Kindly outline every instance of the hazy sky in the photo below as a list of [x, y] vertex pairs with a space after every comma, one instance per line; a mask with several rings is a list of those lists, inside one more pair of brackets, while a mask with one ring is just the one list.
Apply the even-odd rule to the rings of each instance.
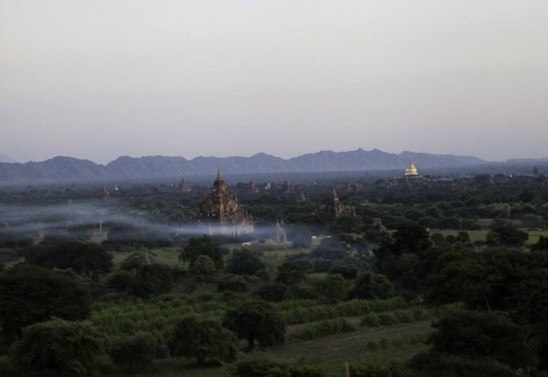
[[518, 157], [548, 157], [548, 0], [394, 0], [390, 1], [348, 0], [233, 0], [0, 0], [0, 151], [20, 161], [45, 159], [59, 154], [106, 162], [120, 155], [180, 155], [190, 159], [199, 155], [251, 155], [260, 151], [284, 157], [322, 150], [380, 149], [397, 153], [406, 150], [439, 153], [468, 154], [494, 160]]

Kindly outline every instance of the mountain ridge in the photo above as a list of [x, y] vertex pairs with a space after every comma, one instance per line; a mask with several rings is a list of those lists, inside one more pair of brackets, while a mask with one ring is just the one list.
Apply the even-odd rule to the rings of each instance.
[[149, 179], [168, 178], [206, 174], [214, 174], [219, 167], [226, 174], [281, 173], [344, 171], [356, 171], [404, 169], [410, 159], [416, 163], [419, 169], [433, 169], [475, 166], [490, 163], [475, 157], [446, 154], [421, 153], [405, 151], [399, 154], [390, 153], [375, 149], [368, 151], [361, 148], [345, 152], [321, 151], [286, 159], [263, 153], [258, 153], [249, 157], [235, 156], [225, 157], [199, 156], [189, 160], [179, 156], [163, 156], [159, 155], [138, 157], [121, 156], [103, 166], [88, 160], [64, 156], [59, 156], [40, 162], [14, 163], [0, 163], [0, 183], [22, 183], [90, 181], [112, 179]]

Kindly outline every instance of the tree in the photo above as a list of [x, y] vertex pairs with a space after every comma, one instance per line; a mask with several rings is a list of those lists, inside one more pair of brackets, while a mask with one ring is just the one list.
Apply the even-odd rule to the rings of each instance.
[[393, 243], [390, 247], [391, 252], [396, 255], [400, 255], [406, 253], [412, 253], [416, 254], [429, 248], [430, 248], [431, 244], [428, 233], [425, 228], [415, 224], [405, 224], [399, 226], [397, 230], [393, 235]]
[[278, 272], [277, 281], [278, 282], [288, 285], [296, 284], [301, 283], [305, 276], [305, 271], [299, 266], [291, 262], [286, 261], [278, 268]]
[[444, 377], [467, 376], [496, 377], [514, 377], [518, 374], [509, 367], [491, 359], [470, 359], [465, 357], [454, 355], [445, 355], [431, 352], [429, 353], [422, 353], [414, 357], [411, 361], [409, 367], [410, 371], [407, 375], [411, 377]]
[[260, 256], [255, 253], [253, 253], [249, 250], [243, 248], [239, 250], [234, 250], [232, 257], [227, 267], [227, 272], [238, 274], [244, 274], [253, 275], [258, 271], [264, 269], [266, 266], [260, 257]]
[[193, 314], [182, 317], [175, 325], [173, 332], [170, 336], [168, 342], [168, 346], [172, 355], [178, 357], [182, 356], [189, 357], [195, 357], [199, 365], [203, 365], [207, 358], [216, 359], [223, 361], [231, 361], [235, 359], [238, 346], [237, 341], [232, 333], [222, 327], [220, 323], [213, 319], [203, 318]]
[[112, 246], [116, 248], [120, 248], [121, 246], [132, 245], [136, 247], [144, 246], [149, 247], [151, 246], [146, 233], [144, 229], [138, 227], [130, 224], [115, 224], [108, 230], [107, 240], [102, 243], [105, 245]]
[[101, 352], [101, 343], [97, 333], [89, 324], [78, 322], [70, 322], [59, 319], [31, 325], [24, 330], [22, 338], [13, 345], [10, 352], [10, 357], [15, 365], [17, 370], [25, 376], [46, 376], [50, 373], [65, 377], [88, 377], [97, 376], [96, 358]]
[[105, 284], [108, 288], [117, 292], [125, 292], [129, 291], [133, 284], [135, 279], [134, 275], [128, 271], [118, 270], [108, 275], [105, 280]]
[[64, 243], [57, 244], [47, 247], [38, 249], [33, 253], [31, 252], [26, 258], [27, 263], [49, 268], [72, 269], [78, 273], [108, 273], [112, 268], [112, 256], [105, 251], [101, 246], [95, 243], [87, 242], [72, 241]]
[[325, 297], [331, 302], [336, 302], [344, 300], [346, 297], [346, 284], [345, 280], [343, 276], [339, 274], [328, 274], [326, 277], [315, 281], [313, 283], [320, 295]]
[[[496, 376], [496, 372], [509, 376], [516, 375], [517, 370], [529, 370], [537, 365], [538, 361], [535, 354], [528, 344], [527, 339], [527, 330], [499, 314], [468, 312], [470, 311], [454, 311], [446, 314], [433, 326], [436, 330], [431, 339], [432, 349], [425, 355], [421, 355], [411, 363], [413, 369], [423, 370], [428, 373], [418, 374], [428, 376], [435, 370], [442, 375], [451, 375], [447, 372], [453, 370], [467, 371], [472, 374], [458, 374], [462, 375], [481, 375]], [[482, 369], [485, 374], [478, 374]]]
[[28, 265], [18, 265], [0, 275], [0, 322], [4, 339], [8, 344], [20, 336], [23, 328], [32, 324], [46, 320], [51, 317], [57, 317], [69, 320], [81, 320], [87, 317], [90, 310], [89, 293], [79, 285], [78, 281], [59, 271], [53, 271], [40, 267]]
[[217, 269], [222, 270], [223, 268], [223, 258], [221, 248], [219, 244], [216, 241], [205, 235], [199, 238], [190, 238], [187, 244], [182, 251], [178, 259], [189, 262], [191, 270], [193, 268], [199, 256], [204, 255], [209, 257], [214, 263]]
[[521, 323], [544, 323], [545, 309], [548, 305], [548, 253], [542, 252], [520, 252], [505, 250], [490, 250], [478, 253], [472, 253], [464, 251], [455, 251], [443, 253], [438, 259], [438, 266], [428, 279], [429, 293], [426, 297], [429, 302], [440, 304], [462, 301], [470, 308], [476, 308], [488, 310], [503, 310], [512, 314]]
[[349, 294], [354, 298], [367, 299], [385, 299], [392, 296], [393, 292], [393, 287], [390, 281], [386, 277], [385, 275], [371, 272], [365, 272], [359, 276]]
[[323, 258], [333, 260], [343, 259], [347, 253], [347, 249], [344, 244], [332, 238], [324, 238], [320, 243], [316, 249], [312, 252], [311, 256], [314, 258]]
[[487, 244], [493, 245], [514, 246], [516, 247], [522, 246], [524, 242], [529, 238], [528, 233], [522, 231], [511, 225], [497, 224], [490, 230], [486, 237]]
[[154, 359], [156, 351], [156, 342], [150, 333], [139, 332], [132, 335], [126, 335], [114, 340], [109, 352], [109, 355], [113, 363], [125, 365], [131, 370], [135, 366], [144, 366], [150, 364]]
[[230, 309], [225, 313], [223, 320], [223, 325], [237, 333], [238, 338], [248, 340], [248, 349], [251, 350], [255, 347], [255, 341], [258, 341], [261, 346], [269, 346], [283, 343], [285, 340], [285, 324], [283, 319], [273, 306], [263, 301], [252, 301], [241, 304], [239, 307]]
[[208, 255], [199, 255], [190, 271], [195, 275], [214, 275], [219, 272], [215, 264]]
[[534, 250], [541, 250], [548, 251], [548, 237], [540, 236], [538, 242], [532, 245], [531, 249]]
[[155, 257], [149, 253], [145, 252], [138, 251], [134, 252], [122, 260], [121, 265], [120, 263], [120, 268], [127, 271], [139, 270], [143, 265], [155, 263]]
[[307, 226], [299, 224], [292, 224], [288, 226], [287, 235], [288, 239], [292, 241], [293, 247], [298, 248], [309, 248], [311, 244], [312, 240], [313, 233], [311, 229]]
[[536, 364], [534, 354], [527, 343], [527, 333], [524, 328], [499, 314], [483, 313], [477, 313], [466, 311], [455, 311], [445, 315], [432, 326], [437, 330], [432, 337], [432, 343], [434, 352], [445, 354], [461, 355], [470, 358], [492, 358], [515, 369], [525, 369]]
[[144, 265], [138, 272], [135, 279], [134, 290], [135, 294], [139, 296], [146, 296], [165, 293], [171, 289], [173, 285], [173, 280], [171, 268], [169, 266], [158, 264], [151, 264], [149, 265]]

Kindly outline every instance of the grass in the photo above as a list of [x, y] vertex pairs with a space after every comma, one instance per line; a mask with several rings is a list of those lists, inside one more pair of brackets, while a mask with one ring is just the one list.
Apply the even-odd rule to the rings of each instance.
[[[548, 237], [548, 230], [533, 230], [521, 229], [529, 234], [529, 238], [526, 242], [526, 245], [531, 245], [537, 243], [540, 237], [541, 236]], [[471, 242], [480, 241], [485, 241], [487, 234], [490, 231], [487, 229], [480, 230], [473, 230], [467, 231], [470, 237]], [[462, 230], [456, 230], [444, 230], [438, 231], [445, 237], [451, 235], [456, 236]]]
[[130, 371], [124, 368], [110, 365], [101, 373], [102, 376], [117, 377], [201, 377], [224, 377], [224, 372], [222, 367], [199, 368], [195, 366], [193, 361], [174, 359], [166, 359], [164, 360], [158, 360], [148, 367], [140, 367]]
[[[315, 340], [289, 342], [283, 345], [270, 348], [266, 350], [271, 355], [290, 362], [317, 366], [333, 376], [339, 376], [345, 362], [355, 366], [362, 366], [368, 364], [376, 364], [384, 366], [394, 362], [402, 363], [410, 359], [418, 353], [429, 349], [424, 341], [432, 331], [430, 321], [424, 321], [411, 324], [402, 324], [372, 328], [360, 328], [354, 332], [334, 335]], [[167, 359], [157, 361], [151, 366], [130, 371], [112, 365], [104, 371], [101, 375], [117, 377], [224, 377], [223, 367], [201, 368], [195, 367], [192, 361], [187, 360]]]
[[[466, 231], [470, 237], [470, 241], [472, 242], [479, 241], [485, 241], [487, 234], [490, 231], [487, 229], [483, 229], [481, 230], [470, 230]], [[457, 236], [459, 232], [463, 231], [462, 230], [452, 229], [448, 230], [440, 230], [439, 233], [440, 233], [445, 237], [449, 236], [450, 235]]]
[[[178, 265], [183, 265], [183, 263], [179, 261], [179, 256], [181, 251], [180, 247], [166, 247], [164, 248], [155, 248], [146, 252], [149, 252], [154, 258], [157, 263], [165, 264], [174, 267]], [[137, 251], [147, 251], [145, 250], [125, 250], [123, 251], [114, 251], [110, 253], [113, 257], [114, 268], [119, 268], [122, 261], [130, 255]]]
[[[418, 353], [427, 350], [428, 346], [422, 342], [432, 331], [430, 321], [423, 321], [411, 324], [401, 324], [390, 326], [384, 326], [376, 328], [361, 328], [354, 332], [342, 334], [306, 341], [291, 342], [284, 345], [269, 349], [269, 353], [293, 362], [318, 366], [327, 372], [339, 376], [345, 362], [356, 366], [365, 365], [370, 363], [374, 364], [387, 365], [393, 362], [404, 362], [410, 359]], [[383, 345], [372, 350], [372, 343]]]
[[537, 243], [540, 237], [540, 236], [547, 237], [548, 237], [548, 230], [538, 230], [536, 231], [528, 231], [529, 237], [529, 238], [526, 243], [527, 245], [531, 245]]

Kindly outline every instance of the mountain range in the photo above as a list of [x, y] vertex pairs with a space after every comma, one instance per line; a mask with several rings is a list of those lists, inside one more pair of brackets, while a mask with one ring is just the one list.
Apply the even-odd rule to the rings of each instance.
[[18, 162], [14, 160], [8, 156], [4, 154], [0, 154], [0, 163], [5, 163], [3, 162], [11, 163], [15, 163]]
[[370, 151], [359, 149], [354, 151], [342, 152], [324, 151], [302, 155], [294, 158], [285, 159], [261, 153], [248, 157], [199, 157], [189, 160], [182, 157], [150, 156], [136, 158], [123, 156], [105, 165], [96, 164], [92, 161], [61, 156], [39, 162], [15, 163], [0, 163], [0, 183], [38, 183], [91, 181], [104, 180], [135, 180], [171, 178], [210, 174], [214, 174], [219, 167], [224, 174], [280, 173], [385, 170], [397, 169], [403, 171], [410, 159], [421, 169], [437, 169], [476, 166], [488, 163], [476, 157], [407, 152], [392, 154], [375, 149]]

